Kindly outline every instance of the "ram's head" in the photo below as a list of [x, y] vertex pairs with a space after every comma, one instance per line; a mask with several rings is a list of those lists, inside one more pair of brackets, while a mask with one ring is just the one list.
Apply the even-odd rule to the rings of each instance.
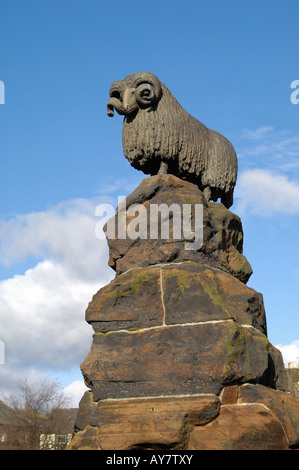
[[141, 72], [128, 76], [123, 80], [116, 81], [111, 85], [109, 94], [110, 98], [107, 104], [107, 112], [108, 116], [113, 117], [114, 113], [114, 109], [121, 115], [129, 115], [135, 113], [140, 109], [144, 109], [152, 107], [158, 103], [162, 95], [162, 88], [161, 83], [156, 76], [148, 72]]

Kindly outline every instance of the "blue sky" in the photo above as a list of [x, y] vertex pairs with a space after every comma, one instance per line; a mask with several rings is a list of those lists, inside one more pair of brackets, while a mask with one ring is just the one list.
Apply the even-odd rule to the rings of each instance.
[[0, 31], [0, 80], [5, 84], [5, 104], [0, 106], [0, 147], [1, 165], [0, 210], [0, 339], [5, 344], [5, 364], [0, 365], [0, 387], [5, 391], [13, 390], [13, 380], [23, 374], [34, 376], [45, 374], [55, 377], [75, 396], [80, 396], [82, 378], [79, 366], [90, 349], [92, 330], [84, 321], [84, 311], [93, 294], [114, 276], [108, 265], [108, 248], [95, 237], [95, 207], [100, 202], [116, 203], [117, 195], [127, 195], [143, 180], [143, 174], [132, 168], [123, 155], [121, 139], [122, 119], [118, 114], [112, 120], [105, 115], [110, 83], [134, 72], [147, 70], [157, 75], [167, 86], [186, 110], [207, 126], [222, 133], [233, 143], [239, 158], [239, 173], [232, 210], [242, 218], [244, 233], [244, 253], [251, 264], [254, 272], [248, 284], [264, 295], [270, 341], [281, 348], [286, 362], [299, 356], [298, 300], [299, 280], [298, 236], [299, 232], [299, 106], [291, 103], [291, 82], [299, 79], [297, 44], [299, 39], [298, 24], [299, 5], [297, 0], [268, 0], [160, 1], [80, 0], [11, 0], [1, 4]]

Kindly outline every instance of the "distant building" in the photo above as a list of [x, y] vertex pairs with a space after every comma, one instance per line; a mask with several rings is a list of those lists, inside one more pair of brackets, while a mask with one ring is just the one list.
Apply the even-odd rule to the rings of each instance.
[[[78, 410], [77, 408], [73, 408], [69, 409], [54, 409], [50, 415], [44, 415], [45, 419], [45, 426], [42, 426], [39, 438], [40, 450], [61, 450], [65, 449], [71, 439]], [[27, 448], [26, 444], [29, 436], [28, 432], [15, 420], [16, 415], [14, 410], [1, 401], [0, 402], [0, 450], [15, 450]]]
[[53, 433], [41, 434], [40, 437], [40, 446], [42, 450], [64, 450], [71, 440], [75, 422], [78, 413], [78, 409], [74, 408], [69, 409], [57, 409], [52, 412], [52, 418], [55, 423], [56, 432], [53, 428]]

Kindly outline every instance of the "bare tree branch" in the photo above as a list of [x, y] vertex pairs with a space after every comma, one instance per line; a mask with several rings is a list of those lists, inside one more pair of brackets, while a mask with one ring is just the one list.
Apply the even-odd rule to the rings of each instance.
[[[43, 448], [43, 442], [46, 447], [48, 441], [46, 436], [60, 433], [64, 426], [63, 420], [57, 410], [67, 408], [69, 404], [69, 400], [64, 394], [58, 382], [47, 379], [40, 379], [34, 382], [29, 382], [27, 378], [16, 381], [16, 383], [19, 394], [10, 396], [6, 401], [11, 409], [11, 430], [7, 444], [10, 448], [32, 450], [38, 450]], [[45, 436], [41, 442], [41, 435]]]

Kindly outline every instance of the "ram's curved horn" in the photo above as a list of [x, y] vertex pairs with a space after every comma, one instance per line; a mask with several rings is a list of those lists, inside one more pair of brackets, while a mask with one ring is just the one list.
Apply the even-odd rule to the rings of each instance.
[[109, 117], [113, 117], [114, 115], [114, 108], [118, 113], [118, 114], [122, 115], [126, 114], [126, 110], [125, 110], [123, 105], [121, 101], [118, 99], [114, 97], [110, 98], [107, 104], [107, 113]]
[[[162, 94], [162, 86], [160, 80], [153, 74], [149, 72], [139, 72], [133, 85], [137, 90], [137, 94], [136, 98], [143, 104], [147, 104], [147, 101], [160, 101]], [[140, 95], [146, 89], [148, 89], [150, 94], [147, 99], [144, 103], [142, 103], [143, 99]], [[144, 84], [144, 88], [141, 88], [138, 93], [138, 88]], [[152, 90], [151, 88], [152, 85]]]

